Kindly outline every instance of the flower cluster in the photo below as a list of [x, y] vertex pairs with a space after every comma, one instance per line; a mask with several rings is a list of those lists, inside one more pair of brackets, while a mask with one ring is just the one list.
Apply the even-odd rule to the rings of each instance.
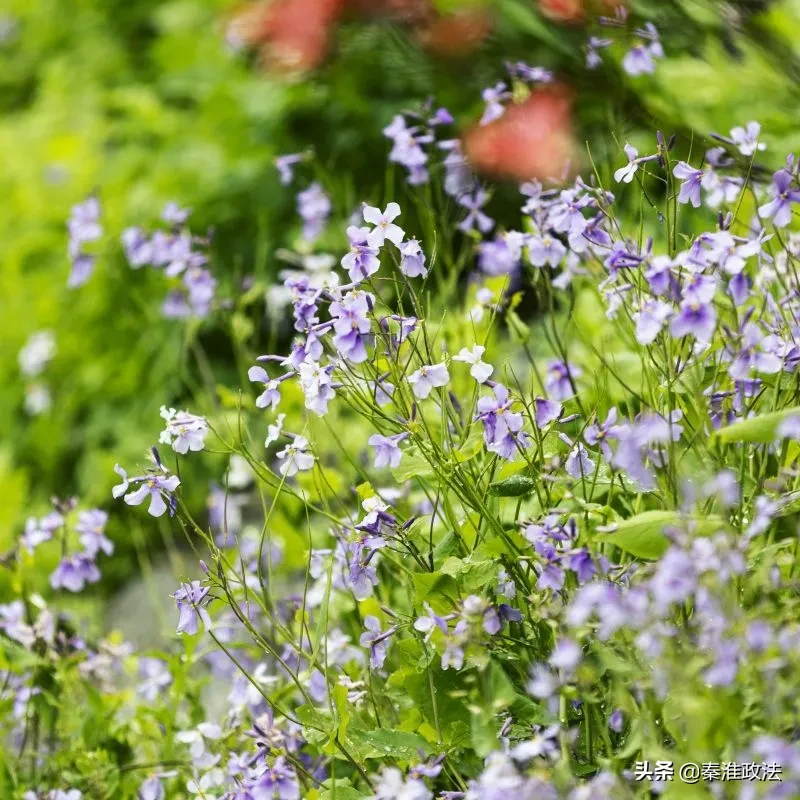
[[211, 311], [216, 292], [217, 282], [208, 267], [208, 257], [204, 249], [208, 247], [209, 239], [193, 236], [187, 227], [190, 211], [170, 201], [163, 209], [161, 219], [170, 226], [170, 230], [159, 230], [149, 236], [139, 227], [129, 227], [122, 233], [122, 243], [128, 262], [133, 269], [149, 267], [161, 270], [172, 286], [162, 306], [162, 312], [167, 318], [206, 317]]
[[68, 243], [68, 253], [71, 264], [71, 270], [67, 284], [69, 288], [76, 288], [86, 283], [90, 278], [94, 268], [97, 256], [85, 250], [85, 245], [99, 240], [103, 234], [103, 229], [100, 223], [100, 215], [101, 211], [98, 199], [93, 196], [73, 207], [67, 225], [69, 238]]
[[[117, 692], [125, 671], [136, 686], [130, 747], [151, 772], [125, 784], [146, 799], [185, 793], [228, 800], [344, 796], [391, 799], [621, 798], [650, 793], [633, 772], [635, 762], [667, 758], [681, 764], [694, 753], [780, 768], [782, 781], [736, 786], [732, 796], [778, 798], [800, 793], [800, 769], [793, 704], [800, 649], [796, 576], [800, 438], [798, 237], [791, 230], [800, 191], [797, 162], [791, 157], [773, 174], [755, 161], [765, 151], [757, 122], [715, 137], [700, 165], [675, 157], [683, 143], [658, 133], [651, 153], [625, 146], [625, 163], [597, 169], [593, 179], [523, 184], [511, 227], [483, 213], [488, 196], [454, 160], [443, 172], [443, 189], [467, 214], [461, 221], [415, 220], [396, 202], [362, 206], [332, 253], [315, 251], [331, 207], [321, 183], [303, 190], [298, 208], [306, 240], [281, 278], [293, 339], [267, 354], [246, 353], [253, 396], [214, 404], [214, 418], [163, 407], [161, 442], [180, 455], [204, 450], [208, 432], [231, 459], [209, 498], [207, 520], [194, 514], [178, 491], [194, 481], [188, 472], [168, 470], [153, 447], [151, 468], [114, 486], [113, 495], [158, 517], [170, 511], [199, 561], [174, 592], [179, 640], [170, 654], [137, 656], [120, 641], [88, 645], [31, 597], [0, 607], [0, 629], [19, 651], [2, 691], [12, 702], [12, 734], [24, 742], [26, 717], [42, 719], [40, 697], [72, 669], [102, 692]], [[102, 511], [83, 512], [70, 528], [67, 503], [28, 522], [16, 558], [60, 538], [64, 555], [51, 584], [76, 591], [92, 579], [96, 554], [111, 552]], [[427, 109], [417, 117], [397, 117], [387, 131], [412, 186], [438, 179], [429, 162], [445, 112]], [[624, 67], [633, 74], [648, 72], [660, 51], [656, 31], [647, 26]], [[164, 723], [146, 723], [140, 706], [170, 703], [169, 764], [149, 760], [164, 749]], [[469, 278], [443, 298], [433, 294], [440, 270], [468, 264]], [[503, 115], [509, 89], [500, 84], [485, 95], [487, 126]], [[549, 75], [517, 63], [508, 69], [514, 81], [548, 81]], [[225, 689], [203, 710], [198, 683], [207, 678]], [[625, 202], [632, 191], [642, 192], [634, 227], [625, 223]], [[277, 163], [285, 185], [304, 156], [286, 156]], [[173, 207], [167, 221], [181, 227], [186, 213]], [[81, 793], [97, 770], [75, 781]], [[212, 408], [198, 396], [191, 407]]]

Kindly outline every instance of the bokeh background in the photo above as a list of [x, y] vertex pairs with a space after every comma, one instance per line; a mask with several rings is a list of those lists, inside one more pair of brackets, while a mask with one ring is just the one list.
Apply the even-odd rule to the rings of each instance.
[[[180, 406], [205, 386], [220, 405], [236, 406], [221, 385], [246, 385], [239, 344], [254, 349], [289, 336], [288, 326], [268, 300], [285, 249], [297, 246], [300, 228], [293, 192], [281, 186], [273, 159], [282, 153], [314, 152], [312, 169], [334, 198], [333, 233], [319, 247], [342, 250], [344, 222], [362, 199], [377, 203], [406, 197], [402, 173], [386, 165], [390, 143], [381, 132], [396, 113], [415, 109], [427, 97], [452, 111], [458, 133], [467, 137], [483, 111], [482, 90], [505, 77], [503, 62], [520, 60], [553, 71], [558, 102], [542, 107], [529, 123], [544, 137], [536, 146], [539, 178], [563, 169], [547, 143], [568, 141], [573, 171], [591, 160], [606, 177], [623, 162], [622, 145], [627, 141], [651, 153], [656, 129], [679, 136], [679, 147], [692, 149], [693, 138], [758, 119], [768, 148], [762, 162], [800, 147], [800, 0], [655, 0], [630, 4], [632, 18], [657, 24], [665, 53], [653, 75], [629, 76], [621, 66], [624, 49], [608, 48], [601, 68], [587, 71], [585, 47], [590, 35], [602, 35], [597, 16], [616, 13], [607, 3], [576, 0], [348, 0], [278, 0], [243, 4], [213, 0], [5, 0], [0, 17], [0, 277], [0, 553], [10, 550], [28, 516], [46, 514], [51, 497], [79, 496], [86, 506], [109, 507], [114, 463], [139, 463], [160, 429], [160, 404]], [[235, 313], [212, 313], [202, 320], [166, 320], [160, 311], [164, 282], [151, 271], [129, 268], [119, 238], [128, 225], [153, 226], [169, 200], [192, 208], [192, 230], [212, 233], [211, 262], [221, 304]], [[168, 599], [183, 557], [168, 524], [120, 509], [108, 528], [117, 548], [98, 587], [74, 600], [99, 629], [120, 624], [134, 641], [143, 616], [137, 575], [156, 584], [148, 596]], [[84, 286], [68, 289], [67, 221], [72, 206], [94, 193], [102, 205], [103, 232], [94, 274]], [[200, 517], [207, 513], [207, 489], [222, 476], [228, 464], [212, 455], [197, 465], [188, 500]], [[51, 331], [55, 353], [38, 375], [27, 375], [21, 367], [20, 351], [34, 333]], [[484, 141], [473, 150], [479, 166], [514, 173]], [[509, 173], [496, 184], [493, 212], [502, 221], [504, 198], [518, 197]], [[58, 554], [41, 558], [37, 588], [44, 593]], [[14, 594], [6, 571], [0, 571], [0, 601]]]

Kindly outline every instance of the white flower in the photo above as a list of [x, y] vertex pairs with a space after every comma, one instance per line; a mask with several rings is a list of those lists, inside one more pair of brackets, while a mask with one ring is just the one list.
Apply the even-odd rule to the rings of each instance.
[[309, 452], [309, 443], [305, 437], [300, 436], [296, 436], [293, 441], [281, 451], [277, 453], [278, 458], [282, 460], [279, 470], [281, 474], [287, 477], [292, 477], [299, 471], [305, 471], [309, 470], [313, 467], [315, 459], [314, 455]]
[[445, 362], [433, 365], [424, 365], [408, 377], [408, 382], [412, 387], [414, 395], [419, 399], [426, 399], [434, 388], [446, 386], [449, 382], [450, 378]]
[[26, 376], [33, 377], [41, 373], [55, 354], [55, 338], [50, 330], [42, 330], [31, 335], [24, 346], [19, 350], [18, 359], [21, 372]]
[[621, 182], [630, 183], [638, 169], [639, 164], [637, 159], [638, 157], [638, 150], [629, 144], [625, 144], [624, 149], [628, 159], [628, 163], [624, 166], [616, 170], [614, 174], [614, 178], [617, 183]]
[[482, 356], [485, 351], [485, 346], [475, 345], [471, 349], [463, 348], [453, 359], [453, 360], [472, 365], [470, 371], [471, 376], [479, 383], [484, 383], [492, 374], [495, 367], [482, 361]]
[[369, 206], [363, 206], [363, 216], [365, 221], [375, 226], [373, 230], [367, 235], [367, 243], [370, 248], [381, 248], [387, 239], [398, 247], [403, 240], [405, 233], [399, 226], [393, 224], [393, 220], [401, 214], [400, 206], [395, 202], [390, 202], [383, 213], [377, 208]]
[[274, 424], [268, 425], [268, 432], [265, 441], [265, 447], [269, 447], [273, 443], [279, 439], [283, 429], [283, 423], [285, 419], [285, 412], [278, 415]]

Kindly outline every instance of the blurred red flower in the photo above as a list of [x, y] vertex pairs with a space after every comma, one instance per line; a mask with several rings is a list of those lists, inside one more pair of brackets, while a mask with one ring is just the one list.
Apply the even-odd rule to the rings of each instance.
[[478, 171], [521, 181], [536, 179], [558, 178], [570, 169], [577, 155], [571, 115], [572, 93], [568, 88], [557, 84], [536, 91], [522, 103], [509, 105], [501, 118], [485, 126], [476, 125], [467, 132], [464, 138], [465, 152], [470, 162]]

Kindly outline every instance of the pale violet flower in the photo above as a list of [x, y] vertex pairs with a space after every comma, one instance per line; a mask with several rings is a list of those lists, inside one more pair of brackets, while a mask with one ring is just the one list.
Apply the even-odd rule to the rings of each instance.
[[378, 434], [374, 434], [369, 437], [368, 442], [375, 450], [375, 455], [374, 466], [377, 468], [389, 467], [394, 468], [398, 466], [402, 457], [402, 452], [398, 444], [410, 435], [406, 431], [401, 433], [390, 436]]
[[416, 239], [412, 239], [398, 246], [401, 254], [400, 271], [407, 277], [425, 277], [428, 271], [425, 265], [425, 255], [419, 243]]
[[280, 473], [286, 477], [292, 477], [300, 471], [306, 471], [312, 469], [315, 459], [314, 455], [310, 451], [310, 446], [308, 440], [302, 436], [295, 436], [292, 442], [286, 446], [283, 450], [277, 453], [277, 456], [282, 462], [279, 468]]
[[747, 156], [752, 156], [757, 151], [764, 151], [768, 145], [758, 140], [761, 132], [761, 125], [755, 121], [749, 121], [745, 127], [738, 126], [733, 128], [730, 132], [730, 138], [737, 147], [742, 155]]
[[159, 441], [164, 444], [170, 445], [174, 451], [180, 454], [185, 454], [189, 451], [197, 452], [204, 448], [205, 438], [209, 430], [207, 421], [204, 417], [195, 415], [185, 411], [179, 411], [161, 406], [160, 413], [166, 424], [166, 428], [160, 435]]
[[424, 365], [408, 377], [408, 382], [412, 387], [412, 391], [417, 399], [426, 399], [434, 388], [445, 387], [449, 382], [450, 378], [446, 363], [442, 362], [434, 365]]

